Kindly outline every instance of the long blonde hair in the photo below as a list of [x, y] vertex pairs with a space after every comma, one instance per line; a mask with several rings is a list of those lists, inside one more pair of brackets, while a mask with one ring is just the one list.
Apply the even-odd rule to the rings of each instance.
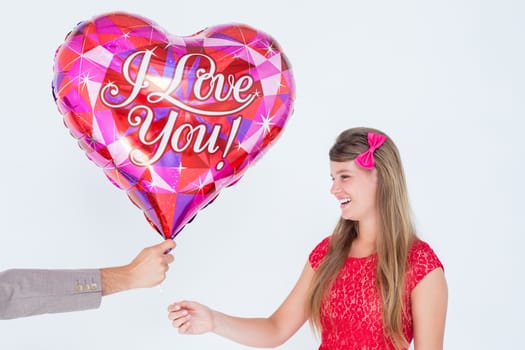
[[[405, 311], [404, 306], [404, 281], [407, 257], [411, 243], [416, 237], [411, 219], [405, 178], [398, 150], [393, 141], [387, 136], [385, 143], [374, 152], [375, 166], [377, 170], [378, 184], [376, 199], [380, 218], [380, 232], [376, 241], [377, 262], [376, 285], [382, 298], [383, 312], [383, 326], [384, 330], [397, 349], [407, 348], [409, 344], [403, 335], [402, 316]], [[316, 331], [321, 331], [321, 308], [335, 278], [347, 259], [349, 251], [353, 241], [358, 235], [358, 222], [340, 218], [332, 234], [327, 254], [315, 272], [314, 279], [310, 289], [309, 309], [310, 313], [310, 322]], [[341, 133], [330, 150], [329, 155], [331, 161], [342, 162], [353, 160], [361, 153], [368, 150], [368, 132], [378, 133], [386, 136], [382, 131], [369, 128], [352, 128]]]

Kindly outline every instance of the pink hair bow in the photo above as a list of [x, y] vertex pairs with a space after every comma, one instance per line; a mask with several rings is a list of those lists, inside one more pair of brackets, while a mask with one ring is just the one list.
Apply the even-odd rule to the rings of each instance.
[[360, 154], [356, 157], [355, 162], [362, 168], [370, 170], [374, 168], [375, 164], [374, 155], [374, 151], [380, 147], [386, 140], [386, 136], [372, 132], [368, 132], [368, 139], [369, 149]]

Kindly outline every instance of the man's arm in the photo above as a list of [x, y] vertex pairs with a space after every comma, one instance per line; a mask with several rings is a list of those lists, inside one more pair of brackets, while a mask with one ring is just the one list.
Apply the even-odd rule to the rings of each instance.
[[0, 272], [0, 319], [9, 319], [49, 313], [76, 311], [96, 308], [100, 306], [102, 296], [131, 289], [155, 286], [164, 280], [170, 263], [174, 260], [173, 255], [164, 253], [176, 247], [172, 240], [167, 240], [157, 245], [146, 248], [140, 252], [130, 264], [124, 266], [98, 269], [70, 270], [14, 269]]
[[0, 319], [9, 319], [47, 313], [74, 311], [96, 308], [100, 306], [102, 296], [100, 271], [96, 269], [84, 270], [52, 270], [30, 269], [12, 269], [0, 273]]

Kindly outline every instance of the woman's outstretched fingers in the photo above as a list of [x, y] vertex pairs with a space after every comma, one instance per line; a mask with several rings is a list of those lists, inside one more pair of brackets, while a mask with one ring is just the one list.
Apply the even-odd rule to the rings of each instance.
[[180, 334], [191, 334], [190, 330], [191, 326], [191, 320], [188, 320], [188, 322], [183, 323], [179, 328], [178, 330]]
[[189, 316], [188, 311], [184, 309], [182, 309], [180, 305], [176, 304], [173, 304], [168, 307], [168, 317], [174, 327], [179, 328], [186, 320], [187, 316]]
[[182, 301], [171, 304], [168, 308], [168, 317], [174, 327], [178, 329], [180, 334], [200, 334], [212, 331], [214, 328], [213, 311], [205, 306], [196, 302], [186, 301]]
[[189, 320], [190, 322], [191, 315], [187, 314], [187, 312], [182, 312], [181, 315], [172, 320], [172, 324], [175, 328], [179, 328], [179, 332], [181, 328], [181, 327], [188, 324]]

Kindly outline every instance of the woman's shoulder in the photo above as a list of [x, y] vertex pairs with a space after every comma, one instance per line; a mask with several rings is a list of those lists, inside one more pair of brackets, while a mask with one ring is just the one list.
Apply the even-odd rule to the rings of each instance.
[[414, 263], [422, 262], [422, 260], [433, 259], [438, 259], [436, 254], [430, 245], [430, 244], [423, 240], [416, 237], [412, 243], [409, 249], [408, 258], [409, 262], [416, 262]]
[[330, 235], [321, 240], [315, 247], [311, 252], [308, 259], [312, 268], [316, 269], [326, 255], [327, 254], [330, 241], [331, 235]]
[[412, 289], [430, 272], [437, 268], [443, 268], [443, 265], [435, 252], [427, 242], [417, 238], [413, 242], [409, 250], [408, 257], [408, 272], [410, 289]]

